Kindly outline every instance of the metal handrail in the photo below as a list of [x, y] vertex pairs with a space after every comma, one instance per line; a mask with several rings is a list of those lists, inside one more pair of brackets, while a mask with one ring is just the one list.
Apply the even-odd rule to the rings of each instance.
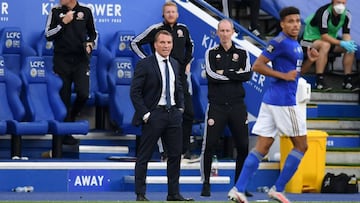
[[[238, 36], [241, 40], [243, 38], [244, 34], [250, 37], [263, 47], [267, 46], [266, 45], [266, 41], [265, 43], [263, 40], [256, 36], [247, 29], [238, 23], [231, 19], [234, 25], [235, 30], [238, 32]], [[221, 12], [217, 9], [212, 6], [203, 0], [190, 0], [190, 2], [194, 2], [200, 5], [211, 12], [215, 14], [218, 18], [223, 19], [229, 18], [227, 17]]]

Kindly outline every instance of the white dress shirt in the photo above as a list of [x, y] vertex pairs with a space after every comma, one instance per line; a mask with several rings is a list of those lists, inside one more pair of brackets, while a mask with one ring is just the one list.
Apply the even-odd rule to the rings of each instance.
[[166, 105], [166, 79], [165, 64], [164, 60], [168, 59], [167, 60], [167, 61], [169, 69], [170, 87], [171, 103], [172, 106], [176, 105], [174, 96], [175, 94], [175, 76], [174, 71], [171, 64], [169, 60], [169, 57], [165, 58], [161, 56], [156, 52], [155, 51], [155, 55], [159, 65], [160, 73], [161, 71], [162, 83], [162, 90], [160, 99], [158, 105]]

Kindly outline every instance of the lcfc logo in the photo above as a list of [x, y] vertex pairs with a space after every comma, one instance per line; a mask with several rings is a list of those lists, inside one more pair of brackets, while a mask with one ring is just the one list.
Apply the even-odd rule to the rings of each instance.
[[119, 46], [119, 50], [122, 51], [124, 51], [125, 50], [127, 46], [126, 47], [126, 43], [122, 42], [120, 42]]
[[45, 47], [48, 51], [49, 50], [53, 48], [53, 43], [51, 41], [47, 41]]
[[45, 62], [43, 61], [31, 61], [30, 63], [30, 67], [33, 68], [44, 68], [45, 66]]
[[120, 69], [117, 71], [117, 74], [118, 78], [122, 79], [123, 77], [124, 79], [124, 71]]
[[12, 40], [11, 39], [7, 39], [5, 42], [6, 49], [7, 48], [11, 48], [13, 43], [12, 44]]
[[31, 68], [30, 72], [30, 76], [33, 77], [33, 78], [37, 76], [37, 70], [35, 68]]

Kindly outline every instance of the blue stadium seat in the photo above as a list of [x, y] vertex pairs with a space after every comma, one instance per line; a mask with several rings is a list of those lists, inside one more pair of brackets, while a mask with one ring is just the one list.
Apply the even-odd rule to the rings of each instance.
[[133, 126], [131, 123], [134, 112], [135, 111], [130, 98], [130, 88], [131, 82], [133, 75], [133, 71], [132, 58], [126, 57], [120, 57], [115, 59], [114, 59], [110, 67], [108, 75], [109, 87], [109, 107], [110, 119], [115, 122], [117, 126], [121, 131], [122, 134], [131, 134], [140, 135], [140, 128]]
[[36, 54], [35, 50], [31, 48], [31, 47], [24, 43], [23, 36], [20, 28], [18, 27], [4, 27], [0, 32], [0, 55], [2, 55], [9, 70], [13, 71], [14, 73], [19, 74], [20, 72], [21, 67], [23, 59], [28, 56], [35, 56]]
[[196, 124], [194, 125], [193, 126], [193, 135], [201, 136], [203, 135], [204, 127], [204, 123], [206, 111], [208, 103], [207, 95], [208, 93], [207, 80], [206, 75], [205, 64], [205, 60], [203, 59], [198, 59], [191, 70], [192, 72], [192, 79], [193, 95], [192, 95], [194, 110], [194, 119]]
[[203, 59], [197, 59], [195, 63], [193, 68], [191, 69], [192, 73], [193, 99], [195, 119], [196, 120], [200, 121], [204, 121], [206, 110], [208, 103], [207, 95], [208, 91], [207, 83], [208, 85], [208, 83], [206, 75], [205, 64], [205, 60]]
[[19, 77], [11, 71], [6, 68], [3, 57], [0, 55], [0, 104], [1, 108], [0, 115], [0, 134], [4, 134], [7, 133], [12, 135], [11, 157], [17, 156], [21, 156], [21, 135], [45, 135], [48, 131], [48, 123], [44, 121], [32, 122], [22, 122], [24, 118], [25, 114], [25, 109], [20, 99], [21, 81]]
[[49, 68], [52, 72], [53, 68], [53, 55], [54, 49], [53, 42], [51, 41], [47, 41], [45, 35], [45, 33], [42, 33], [37, 41], [36, 46], [37, 56], [39, 56], [43, 58], [44, 59], [46, 68]]
[[[132, 52], [130, 44], [132, 40], [135, 36], [135, 32], [133, 31], [117, 31], [110, 42], [109, 47], [108, 45], [110, 52], [110, 57], [113, 61], [116, 57], [132, 57], [132, 61], [133, 61], [134, 53]], [[99, 92], [97, 95], [97, 101], [99, 105], [106, 106], [108, 103], [108, 96], [109, 90], [107, 78], [108, 72], [108, 68], [102, 68], [97, 69], [97, 75], [99, 83]]]
[[64, 122], [63, 121], [66, 115], [66, 109], [60, 97], [59, 92], [62, 85], [62, 80], [46, 68], [44, 59], [40, 57], [27, 57], [22, 68], [21, 75], [25, 87], [24, 93], [25, 103], [28, 111], [30, 121], [47, 121], [49, 125], [49, 129], [48, 133], [53, 134], [53, 157], [61, 157], [62, 144], [61, 141], [61, 136], [69, 134], [87, 134], [89, 127], [88, 121]]

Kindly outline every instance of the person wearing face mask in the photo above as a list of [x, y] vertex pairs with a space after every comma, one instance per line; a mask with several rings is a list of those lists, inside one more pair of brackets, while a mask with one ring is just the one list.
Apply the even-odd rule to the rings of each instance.
[[[186, 25], [176, 22], [179, 16], [177, 6], [174, 2], [166, 2], [163, 6], [162, 10], [163, 14], [162, 16], [165, 21], [150, 26], [142, 33], [135, 37], [131, 44], [132, 50], [141, 58], [145, 58], [148, 54], [143, 50], [143, 45], [149, 44], [153, 53], [154, 53], [154, 35], [161, 30], [166, 30], [172, 34], [173, 42], [173, 47], [170, 56], [177, 60], [180, 65], [180, 76], [183, 87], [185, 107], [183, 117], [182, 130], [183, 128], [183, 147], [182, 152], [184, 160], [198, 161], [190, 152], [190, 139], [192, 128], [194, 114], [191, 94], [190, 94], [188, 82], [190, 77], [190, 65], [193, 58], [193, 43], [188, 29]], [[166, 148], [163, 149], [161, 140], [159, 142], [159, 150], [162, 154], [162, 160], [166, 161]]]
[[[344, 73], [345, 75], [342, 85], [343, 89], [355, 91], [360, 90], [354, 86], [351, 76], [354, 59], [354, 54], [357, 49], [357, 46], [350, 36], [351, 18], [352, 20], [351, 14], [346, 7], [346, 0], [332, 0], [332, 2], [321, 7], [314, 14], [309, 16], [305, 21], [306, 25], [302, 42], [302, 46], [306, 47], [309, 46], [318, 49], [320, 56], [316, 63], [316, 88], [325, 91], [330, 91], [332, 88], [325, 83], [323, 74], [327, 63], [329, 52], [344, 53], [343, 62]], [[340, 40], [338, 37], [338, 33], [342, 28], [342, 36]]]

